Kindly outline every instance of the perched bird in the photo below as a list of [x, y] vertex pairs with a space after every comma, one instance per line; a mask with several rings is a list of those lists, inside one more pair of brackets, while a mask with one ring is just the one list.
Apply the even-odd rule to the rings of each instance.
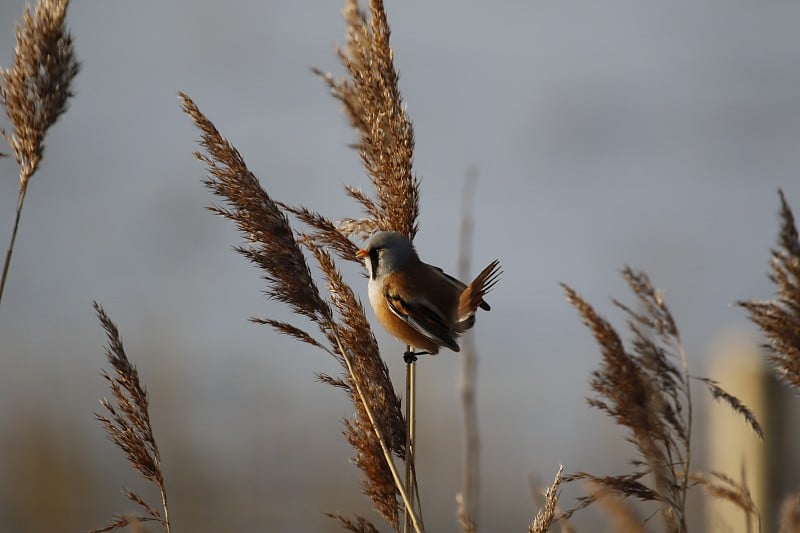
[[478, 307], [488, 311], [490, 307], [483, 298], [499, 279], [500, 267], [497, 259], [491, 263], [468, 285], [445, 273], [439, 268], [422, 262], [412, 244], [406, 236], [398, 232], [377, 231], [355, 255], [364, 259], [369, 275], [369, 299], [378, 320], [389, 333], [404, 343], [420, 351], [407, 353], [405, 358], [413, 360], [416, 355], [437, 354], [441, 346], [457, 352], [461, 349], [455, 340], [459, 335], [474, 325], [476, 312]]

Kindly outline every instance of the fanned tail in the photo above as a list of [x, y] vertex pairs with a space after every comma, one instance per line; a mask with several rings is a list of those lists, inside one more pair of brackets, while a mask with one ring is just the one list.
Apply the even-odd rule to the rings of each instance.
[[499, 261], [495, 260], [486, 267], [466, 288], [459, 297], [459, 303], [457, 331], [462, 332], [470, 328], [474, 325], [475, 317], [475, 313], [478, 307], [488, 311], [490, 307], [483, 299], [486, 294], [492, 289], [499, 279], [502, 272]]

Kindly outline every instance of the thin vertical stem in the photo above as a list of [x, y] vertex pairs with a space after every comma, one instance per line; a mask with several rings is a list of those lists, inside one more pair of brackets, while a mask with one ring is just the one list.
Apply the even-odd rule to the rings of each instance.
[[680, 500], [680, 525], [682, 533], [687, 530], [686, 517], [686, 500], [688, 489], [688, 481], [690, 470], [692, 423], [692, 405], [688, 359], [681, 340], [677, 338], [677, 347], [680, 355], [682, 367], [684, 372], [683, 378], [685, 390], [687, 417], [686, 421], [685, 460], [683, 479], [681, 483]]
[[[406, 488], [408, 492], [412, 513], [415, 503], [415, 494], [414, 490], [415, 482], [415, 412], [415, 398], [416, 388], [415, 384], [416, 364], [414, 359], [409, 358], [406, 365], [406, 453], [405, 470]], [[404, 532], [409, 532], [412, 526], [411, 521], [411, 514], [407, 511], [405, 515]], [[413, 353], [413, 347], [407, 345], [407, 352]]]
[[7, 250], [1, 278], [0, 279], [0, 302], [1, 302], [8, 273], [11, 259], [20, 221], [22, 208], [25, 200], [28, 180], [28, 176], [22, 176], [21, 179], [17, 205], [15, 222], [13, 227], [12, 234], [9, 246]]
[[159, 487], [161, 492], [163, 512], [164, 512], [164, 524], [166, 533], [171, 533], [171, 526], [169, 518], [168, 510], [167, 497], [166, 491], [162, 480]]
[[406, 508], [406, 516], [410, 516], [415, 533], [422, 533], [422, 529], [419, 521], [411, 506], [407, 490], [403, 485], [387, 444], [377, 424], [376, 419], [367, 399], [364, 395], [359, 381], [355, 373], [352, 361], [349, 354], [345, 349], [339, 337], [334, 324], [330, 323], [339, 351], [346, 365], [357, 394], [366, 412], [377, 439], [380, 445], [386, 461], [398, 490]]
[[[479, 488], [480, 444], [475, 389], [478, 362], [472, 335], [468, 332], [463, 338], [462, 347], [462, 366], [461, 397], [464, 414], [464, 452], [462, 470], [462, 490], [459, 502], [459, 521], [464, 532], [475, 531], [477, 527], [477, 508], [479, 497]], [[477, 180], [477, 171], [475, 167], [470, 167], [465, 178], [462, 193], [460, 237], [459, 242], [458, 275], [460, 279], [468, 279], [469, 275], [473, 229], [474, 225], [472, 211]]]

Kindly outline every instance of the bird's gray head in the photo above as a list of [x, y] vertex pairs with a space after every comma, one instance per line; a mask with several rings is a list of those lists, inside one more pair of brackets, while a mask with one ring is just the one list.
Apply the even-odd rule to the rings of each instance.
[[406, 236], [401, 233], [392, 231], [376, 231], [367, 241], [362, 249], [358, 251], [358, 256], [364, 258], [371, 279], [393, 272], [400, 268], [417, 255], [413, 245]]

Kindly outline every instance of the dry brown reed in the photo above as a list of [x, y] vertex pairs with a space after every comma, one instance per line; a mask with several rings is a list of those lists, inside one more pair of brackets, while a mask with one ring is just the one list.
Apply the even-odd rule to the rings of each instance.
[[[322, 349], [336, 358], [344, 370], [339, 378], [319, 374], [320, 380], [345, 390], [353, 400], [357, 416], [345, 421], [345, 436], [356, 451], [355, 463], [363, 471], [362, 489], [385, 519], [396, 529], [399, 524], [400, 498], [407, 500], [390, 456], [404, 457], [404, 424], [399, 401], [360, 303], [343, 279], [331, 255], [322, 247], [324, 243], [341, 253], [347, 246], [327, 219], [302, 208], [289, 210], [314, 229], [313, 234], [294, 233], [283, 210], [261, 186], [236, 149], [225, 139], [188, 96], [180, 94], [184, 109], [201, 132], [200, 143], [205, 152], [194, 154], [205, 164], [208, 174], [205, 183], [225, 204], [211, 207], [212, 212], [234, 221], [248, 243], [236, 249], [260, 269], [267, 284], [265, 295], [288, 305], [294, 313], [304, 317], [316, 325], [325, 341], [320, 341], [299, 326], [270, 319], [252, 319], [256, 322], [269, 325], [282, 333]], [[305, 258], [302, 246], [310, 252], [325, 277], [329, 300], [322, 297]], [[360, 521], [350, 523], [368, 527]]]
[[[419, 182], [412, 172], [414, 132], [398, 86], [398, 76], [394, 66], [394, 54], [390, 44], [391, 32], [382, 0], [369, 0], [369, 16], [359, 8], [357, 0], [346, 0], [343, 14], [346, 25], [346, 46], [336, 49], [347, 74], [345, 79], [335, 80], [333, 76], [316, 68], [312, 70], [325, 81], [334, 97], [341, 101], [350, 123], [358, 132], [358, 141], [352, 146], [358, 151], [365, 169], [376, 191], [376, 199], [352, 186], [345, 186], [345, 193], [359, 203], [366, 214], [365, 218], [342, 218], [336, 225], [337, 233], [346, 238], [353, 236], [365, 238], [377, 230], [399, 231], [413, 240], [418, 230], [419, 202]], [[415, 493], [417, 489], [414, 460], [415, 420], [415, 363], [409, 362], [406, 375], [406, 418], [407, 428], [405, 450], [406, 485], [411, 493], [411, 502], [406, 502], [405, 531], [410, 527], [409, 515], [413, 514]], [[329, 235], [330, 230], [312, 222], [312, 227]], [[350, 251], [334, 248], [341, 257]]]
[[746, 309], [750, 318], [761, 330], [768, 342], [765, 346], [771, 363], [785, 382], [800, 393], [800, 243], [792, 211], [784, 195], [783, 191], [779, 191], [781, 204], [780, 215], [782, 221], [777, 248], [773, 249], [770, 265], [769, 279], [775, 284], [777, 294], [775, 299], [766, 301], [739, 301], [738, 304]]
[[[782, 190], [779, 190], [781, 227], [779, 233], [777, 247], [773, 249], [768, 276], [775, 286], [777, 293], [775, 299], [764, 301], [740, 301], [736, 303], [747, 310], [750, 320], [757, 325], [767, 339], [764, 348], [772, 365], [784, 381], [797, 392], [800, 392], [800, 242], [792, 210]], [[782, 505], [780, 515], [780, 529], [782, 533], [800, 531], [800, 493], [787, 496]]]
[[3, 294], [29, 180], [36, 171], [44, 153], [44, 139], [48, 130], [67, 109], [68, 99], [72, 96], [71, 83], [80, 68], [73, 49], [72, 38], [66, 27], [65, 20], [69, 0], [40, 0], [33, 11], [26, 5], [21, 21], [16, 26], [16, 45], [11, 68], [0, 68], [0, 102], [6, 113], [12, 128], [11, 132], [0, 130], [19, 166], [19, 189], [15, 220], [0, 279], [0, 302]]
[[544, 496], [544, 504], [538, 511], [528, 529], [529, 533], [547, 533], [552, 525], [553, 521], [556, 520], [557, 504], [560, 493], [559, 487], [562, 482], [562, 478], [563, 466], [559, 466], [558, 470], [551, 485], [546, 490]]
[[146, 479], [156, 485], [161, 495], [162, 511], [157, 510], [129, 488], [124, 491], [128, 499], [142, 508], [148, 516], [117, 515], [105, 526], [99, 529], [92, 530], [92, 533], [110, 531], [130, 525], [134, 526], [139, 523], [156, 521], [163, 525], [167, 533], [171, 531], [168, 508], [167, 495], [161, 463], [160, 453], [151, 426], [147, 393], [141, 384], [137, 368], [127, 359], [118, 329], [98, 303], [94, 302], [94, 309], [107, 336], [106, 356], [114, 371], [110, 374], [104, 371], [103, 376], [108, 384], [113, 396], [113, 402], [103, 397], [100, 404], [106, 409], [106, 414], [96, 413], [96, 417], [103, 425], [109, 438], [126, 454], [130, 463]]
[[414, 133], [398, 85], [398, 77], [393, 64], [393, 52], [389, 41], [391, 33], [382, 0], [369, 0], [369, 17], [360, 9], [356, 0], [347, 0], [343, 12], [347, 27], [345, 47], [336, 50], [348, 74], [348, 79], [335, 80], [333, 76], [318, 69], [312, 70], [324, 79], [334, 97], [341, 101], [352, 126], [358, 130], [359, 139], [354, 145], [376, 190], [376, 201], [354, 187], [346, 187], [346, 193], [361, 205], [368, 217], [363, 219], [347, 218], [340, 221], [339, 228], [346, 236], [356, 235], [363, 238], [377, 230], [399, 231], [413, 239], [418, 229], [419, 203], [419, 182], [412, 172]]
[[[558, 522], [560, 533], [575, 533], [576, 529], [572, 525], [568, 518], [564, 516], [563, 509], [559, 506], [558, 501], [560, 497], [560, 491], [553, 492], [550, 486], [542, 486], [540, 481], [537, 476], [530, 475], [528, 480], [530, 489], [533, 499], [534, 505], [541, 510], [536, 512], [538, 514], [548, 506], [548, 495], [556, 500], [550, 504], [554, 510], [554, 519], [550, 521], [549, 527], [552, 528], [553, 522]], [[560, 465], [557, 475], [559, 478], [559, 483], [564, 480], [561, 476], [564, 467]]]
[[[606, 413], [628, 431], [628, 439], [637, 449], [638, 457], [632, 461], [635, 470], [631, 473], [614, 476], [597, 476], [582, 471], [565, 477], [565, 481], [588, 480], [602, 489], [619, 495], [657, 503], [667, 531], [686, 532], [686, 497], [691, 477], [691, 451], [692, 405], [688, 364], [684, 347], [675, 321], [660, 292], [655, 289], [646, 273], [626, 268], [621, 273], [637, 299], [638, 309], [634, 310], [614, 299], [614, 304], [625, 312], [632, 339], [629, 347], [625, 345], [617, 331], [569, 286], [563, 285], [568, 300], [578, 311], [600, 346], [603, 357], [600, 369], [594, 372], [589, 384], [597, 396], [587, 399], [588, 403]], [[754, 416], [743, 404], [712, 381], [704, 378], [696, 378], [707, 386], [714, 397], [726, 402], [733, 410], [744, 417], [754, 431], [763, 438], [763, 433]], [[576, 511], [596, 501], [596, 493], [581, 497], [579, 506], [565, 513], [568, 518]]]
[[[252, 319], [333, 355], [344, 369], [340, 376], [318, 375], [320, 381], [344, 389], [355, 403], [356, 415], [345, 422], [345, 436], [356, 451], [355, 464], [363, 471], [362, 490], [392, 527], [399, 527], [400, 496], [407, 508], [411, 507], [401, 482], [397, 478], [391, 456], [406, 458], [405, 426], [398, 399], [359, 300], [344, 281], [330, 252], [346, 261], [355, 261], [357, 248], [348, 238], [354, 235], [365, 236], [378, 229], [400, 231], [412, 238], [417, 230], [419, 184], [411, 169], [414, 143], [413, 129], [404, 108], [393, 63], [393, 53], [389, 43], [390, 30], [382, 2], [372, 0], [368, 20], [355, 1], [347, 1], [343, 12], [347, 27], [346, 47], [337, 50], [350, 78], [340, 81], [315, 69], [343, 104], [353, 126], [359, 131], [359, 141], [355, 144], [376, 192], [376, 199], [350, 186], [345, 193], [356, 200], [366, 212], [367, 218], [347, 218], [337, 223], [305, 207], [291, 207], [270, 198], [239, 154], [187, 96], [181, 93], [184, 108], [201, 132], [201, 144], [206, 152], [195, 154], [208, 167], [207, 187], [224, 200], [225, 206], [212, 206], [214, 212], [235, 222], [248, 242], [237, 250], [263, 271], [268, 297], [282, 302], [317, 326], [324, 341], [293, 324], [267, 319]], [[306, 262], [303, 247], [313, 256], [325, 279], [328, 297], [323, 299]], [[372, 531], [375, 527], [360, 516], [355, 522], [336, 514], [345, 528], [355, 531]], [[309, 228], [308, 234], [293, 231], [286, 216], [288, 212]], [[412, 510], [409, 514], [417, 531], [421, 527]]]

